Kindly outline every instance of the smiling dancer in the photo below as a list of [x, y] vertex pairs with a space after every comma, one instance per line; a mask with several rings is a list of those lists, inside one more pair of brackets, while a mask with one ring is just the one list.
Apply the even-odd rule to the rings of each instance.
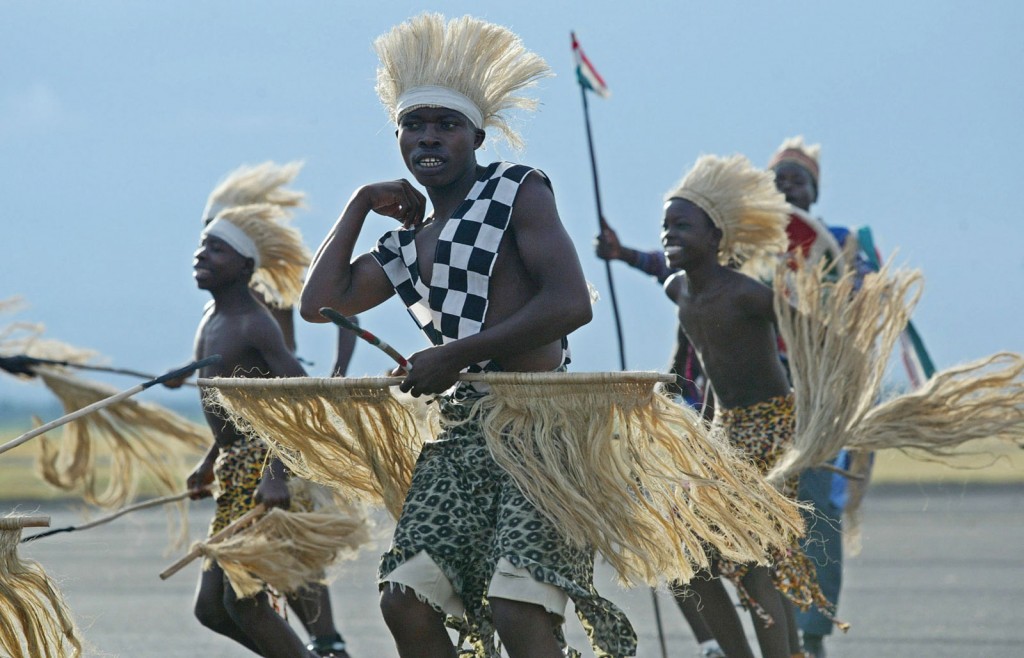
[[[666, 281], [666, 292], [679, 308], [679, 322], [699, 357], [715, 395], [714, 431], [721, 432], [763, 470], [769, 470], [792, 440], [794, 425], [793, 400], [787, 376], [778, 355], [772, 289], [736, 269], [786, 251], [787, 203], [774, 186], [772, 173], [755, 170], [745, 157], [702, 156], [666, 199], [661, 240], [669, 266], [682, 271]], [[804, 608], [810, 605], [829, 606], [814, 581], [813, 566], [796, 546], [778, 547], [774, 566], [770, 568], [718, 560], [711, 578], [690, 581], [705, 606], [704, 617], [728, 656], [752, 656], [739, 621], [717, 577], [723, 574], [736, 584], [742, 602], [751, 612], [762, 655], [782, 658], [800, 651], [788, 621], [787, 606], [780, 592]], [[795, 495], [796, 482], [787, 483], [787, 494]]]

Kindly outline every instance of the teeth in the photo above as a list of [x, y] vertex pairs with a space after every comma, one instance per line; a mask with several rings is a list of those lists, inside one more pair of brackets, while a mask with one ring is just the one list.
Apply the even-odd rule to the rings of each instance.
[[425, 167], [434, 167], [439, 166], [444, 163], [440, 159], [431, 157], [426, 157], [428, 158], [423, 158], [419, 161], [419, 165]]

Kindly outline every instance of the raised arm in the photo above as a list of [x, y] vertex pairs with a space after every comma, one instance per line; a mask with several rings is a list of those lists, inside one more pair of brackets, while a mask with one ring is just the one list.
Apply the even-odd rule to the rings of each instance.
[[353, 194], [335, 225], [322, 243], [312, 261], [302, 293], [300, 311], [303, 318], [310, 322], [328, 322], [319, 313], [320, 307], [331, 307], [346, 315], [354, 315], [380, 304], [393, 294], [393, 290], [383, 270], [369, 254], [364, 254], [352, 261], [354, 247], [367, 216], [371, 211], [400, 220], [407, 228], [422, 223], [425, 210], [425, 198], [408, 181], [399, 180], [361, 187]]
[[604, 260], [619, 260], [655, 278], [662, 283], [674, 272], [666, 263], [664, 254], [661, 250], [647, 251], [641, 251], [621, 244], [616, 233], [606, 222], [602, 221], [602, 229], [595, 242], [595, 252], [598, 257]]

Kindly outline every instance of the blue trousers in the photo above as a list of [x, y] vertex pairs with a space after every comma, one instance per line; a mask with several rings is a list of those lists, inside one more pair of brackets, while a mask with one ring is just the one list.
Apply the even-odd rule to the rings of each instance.
[[[842, 579], [842, 537], [841, 524], [842, 510], [835, 506], [831, 498], [832, 480], [836, 475], [829, 471], [817, 468], [804, 471], [800, 477], [798, 496], [800, 501], [811, 503], [813, 508], [803, 512], [807, 533], [800, 543], [805, 553], [815, 563], [819, 587], [834, 607], [838, 605]], [[807, 612], [797, 610], [797, 624], [804, 634], [827, 635], [832, 633], [833, 623], [812, 607]]]

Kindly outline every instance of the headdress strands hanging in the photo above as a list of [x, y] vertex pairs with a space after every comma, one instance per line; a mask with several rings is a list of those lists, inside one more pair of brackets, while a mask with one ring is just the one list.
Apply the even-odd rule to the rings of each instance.
[[514, 148], [522, 147], [522, 139], [508, 124], [507, 111], [513, 109], [535, 110], [538, 101], [518, 94], [521, 90], [534, 85], [540, 79], [552, 73], [542, 58], [524, 47], [519, 37], [506, 28], [467, 16], [446, 21], [441, 14], [424, 13], [398, 25], [375, 40], [374, 47], [380, 59], [376, 89], [392, 121], [397, 123], [404, 114], [421, 107], [445, 107], [461, 112], [478, 128], [497, 128]]

